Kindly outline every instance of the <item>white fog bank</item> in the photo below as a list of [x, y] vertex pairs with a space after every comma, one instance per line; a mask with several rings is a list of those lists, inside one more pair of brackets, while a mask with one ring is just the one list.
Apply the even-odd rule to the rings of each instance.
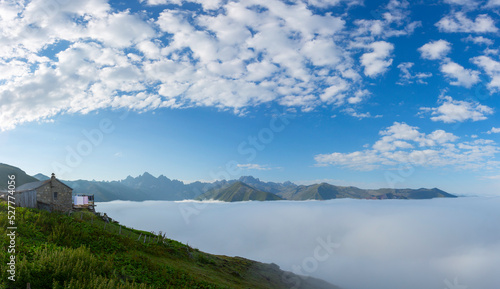
[[326, 201], [287, 201], [230, 203], [185, 201], [181, 202], [161, 201], [132, 202], [128, 201], [116, 201], [97, 204], [98, 211], [104, 212], [124, 225], [149, 231], [164, 231], [169, 237], [209, 253], [243, 257], [267, 263], [276, 263], [283, 269], [324, 279], [345, 289], [386, 289], [391, 288], [424, 289], [498, 289], [500, 285], [500, 198], [471, 198], [420, 200], [359, 200], [345, 199]]

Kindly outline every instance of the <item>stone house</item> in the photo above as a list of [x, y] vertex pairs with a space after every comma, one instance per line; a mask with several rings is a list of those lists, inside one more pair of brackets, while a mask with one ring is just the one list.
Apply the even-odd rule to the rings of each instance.
[[61, 211], [65, 212], [71, 210], [73, 205], [72, 193], [73, 189], [68, 186], [57, 179], [53, 173], [50, 180], [27, 183], [16, 188], [15, 197], [16, 206], [44, 209], [50, 211]]

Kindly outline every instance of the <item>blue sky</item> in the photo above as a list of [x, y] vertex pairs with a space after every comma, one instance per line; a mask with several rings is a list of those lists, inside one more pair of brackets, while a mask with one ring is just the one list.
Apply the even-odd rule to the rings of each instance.
[[292, 181], [306, 184], [320, 181], [366, 188], [391, 187], [438, 187], [456, 194], [500, 194], [499, 123], [500, 60], [498, 46], [500, 1], [408, 1], [307, 0], [287, 1], [270, 0], [226, 1], [217, 0], [75, 1], [56, 0], [49, 5], [46, 1], [1, 2], [0, 8], [0, 126], [1, 162], [18, 166], [32, 174], [54, 172], [62, 179], [116, 180], [148, 172], [186, 181], [221, 179], [252, 175], [268, 181]]

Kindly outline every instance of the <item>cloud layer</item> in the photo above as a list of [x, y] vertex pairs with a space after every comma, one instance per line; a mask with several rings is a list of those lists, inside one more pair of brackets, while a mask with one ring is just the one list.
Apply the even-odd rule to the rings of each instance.
[[453, 283], [470, 288], [497, 289], [500, 279], [496, 269], [500, 267], [500, 234], [498, 229], [500, 198], [460, 198], [412, 201], [398, 200], [379, 201], [357, 200], [343, 200], [299, 202], [280, 201], [271, 202], [215, 203], [187, 202], [143, 202], [139, 203], [119, 201], [98, 204], [98, 208], [125, 225], [146, 230], [166, 232], [167, 236], [208, 252], [233, 256], [240, 256], [268, 263], [275, 263], [285, 270], [301, 272], [324, 279], [343, 288], [372, 289], [403, 288], [410, 289], [433, 288], [455, 288], [446, 286]]

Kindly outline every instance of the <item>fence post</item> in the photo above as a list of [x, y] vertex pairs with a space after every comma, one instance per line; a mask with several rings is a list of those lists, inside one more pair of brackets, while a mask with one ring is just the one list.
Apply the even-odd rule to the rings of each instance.
[[140, 233], [140, 235], [137, 240], [139, 241], [142, 236], [142, 233]]
[[121, 235], [122, 227], [120, 224], [119, 231], [119, 235]]

